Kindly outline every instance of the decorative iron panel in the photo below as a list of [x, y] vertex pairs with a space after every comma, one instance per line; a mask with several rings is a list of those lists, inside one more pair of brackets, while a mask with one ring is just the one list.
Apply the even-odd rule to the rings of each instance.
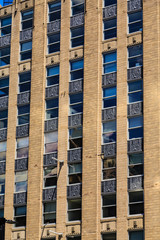
[[142, 67], [137, 67], [129, 69], [128, 70], [127, 75], [128, 73], [128, 81], [137, 80], [138, 80], [142, 79], [142, 75], [143, 75], [142, 71]]
[[138, 102], [138, 103], [129, 104], [128, 107], [128, 116], [133, 117], [131, 116], [141, 115], [143, 112], [143, 106], [142, 102]]
[[126, 3], [128, 3], [128, 12], [130, 12], [140, 10], [142, 9], [142, 0], [130, 0]]
[[57, 165], [57, 160], [56, 162], [53, 158], [52, 160], [53, 157], [57, 159], [57, 153], [51, 153], [49, 154], [45, 154], [43, 157], [43, 164], [44, 166]]
[[135, 152], [139, 152], [143, 151], [143, 139], [142, 138], [138, 138], [138, 139], [129, 140], [128, 143], [128, 152], [131, 153]]
[[4, 195], [0, 195], [0, 207], [4, 206]]
[[143, 177], [141, 176], [137, 176], [139, 177], [132, 177], [128, 179], [128, 190], [134, 190], [143, 189]]
[[68, 163], [81, 162], [82, 160], [82, 148], [76, 148], [78, 149], [69, 150], [68, 153]]
[[56, 21], [51, 22], [47, 24], [47, 33], [49, 33], [47, 34], [56, 32], [60, 31], [61, 20], [60, 22], [60, 20], [56, 20]]
[[14, 205], [23, 205], [27, 203], [27, 192], [22, 192], [20, 193], [15, 193], [14, 196]]
[[7, 140], [7, 129], [1, 129], [0, 132], [0, 141], [4, 141]]
[[107, 20], [108, 19], [113, 18], [117, 16], [117, 5], [115, 4], [116, 5], [111, 5], [104, 8], [103, 11], [103, 18]]
[[26, 29], [28, 30], [24, 30], [20, 32], [20, 41], [22, 41], [31, 40], [32, 38], [32, 29]]
[[112, 85], [116, 85], [117, 79], [117, 74], [115, 71], [114, 73], [110, 73], [108, 74], [102, 75], [102, 87], [108, 87]]
[[76, 80], [78, 81], [73, 81], [69, 83], [69, 91], [70, 95], [72, 93], [82, 92], [83, 90], [83, 80]]
[[49, 132], [54, 131], [58, 129], [58, 118], [56, 118], [51, 120], [45, 121], [45, 132]]
[[7, 109], [8, 107], [8, 97], [9, 96], [0, 98], [0, 110]]
[[7, 36], [0, 37], [0, 47], [2, 47], [9, 46], [11, 42], [11, 35], [5, 35]]
[[109, 181], [105, 181], [101, 182], [101, 188], [102, 194], [111, 193], [117, 192], [116, 191], [116, 180], [107, 180]]
[[67, 197], [70, 198], [77, 198], [81, 197], [82, 193], [82, 184], [77, 184], [75, 185], [71, 185], [67, 187]]
[[81, 14], [77, 14], [77, 15], [71, 17], [70, 20], [70, 27], [73, 28], [71, 27], [76, 27], [84, 24], [84, 15], [82, 12]]
[[81, 126], [82, 125], [82, 121], [83, 117], [82, 114], [74, 114], [76, 115], [69, 116], [68, 119], [68, 123], [69, 127]]
[[5, 174], [6, 164], [5, 162], [0, 162], [0, 175]]
[[116, 155], [116, 143], [109, 143], [111, 144], [102, 145], [102, 153], [104, 154], [104, 158], [111, 157]]
[[55, 98], [59, 96], [59, 86], [53, 86], [51, 87], [47, 87], [46, 90], [46, 99]]
[[15, 162], [15, 171], [20, 171], [29, 169], [28, 168], [28, 158], [24, 158], [20, 159], [16, 159]]
[[17, 103], [17, 105], [23, 105], [31, 103], [30, 102], [30, 92], [23, 92], [25, 93], [18, 94]]
[[47, 202], [56, 200], [57, 192], [57, 188], [56, 187], [54, 188], [44, 189], [43, 192], [43, 201]]
[[109, 108], [102, 110], [102, 121], [107, 121], [116, 119], [116, 107], [112, 107], [114, 108]]
[[18, 138], [25, 137], [29, 135], [29, 124], [27, 124], [23, 125], [17, 126], [16, 131], [16, 137]]

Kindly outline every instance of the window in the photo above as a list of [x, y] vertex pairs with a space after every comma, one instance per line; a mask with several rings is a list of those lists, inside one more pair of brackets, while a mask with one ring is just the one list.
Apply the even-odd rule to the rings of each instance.
[[106, 194], [108, 195], [104, 195], [102, 198], [102, 214], [103, 218], [114, 217], [116, 216], [116, 194]]
[[104, 159], [103, 162], [103, 171], [102, 169], [103, 175], [103, 180], [112, 179], [116, 178], [116, 159], [114, 158], [107, 158], [109, 159]]
[[49, 35], [48, 36], [48, 54], [60, 51], [60, 32], [57, 33]]
[[82, 181], [82, 163], [74, 163], [76, 164], [71, 164], [67, 165], [69, 166], [69, 175], [68, 173], [69, 177], [69, 184], [74, 184], [83, 182]]
[[129, 103], [135, 103], [133, 102], [143, 101], [143, 81], [139, 80], [141, 81], [129, 82], [128, 85], [128, 91]]
[[142, 20], [142, 11], [137, 11], [139, 12], [129, 13], [128, 16], [128, 27], [129, 33], [137, 32], [138, 31], [142, 31], [143, 28], [142, 23], [143, 25]]
[[9, 77], [5, 78], [1, 78], [0, 81], [0, 97], [8, 96], [9, 90]]
[[20, 172], [16, 172], [15, 175], [15, 192], [26, 192], [27, 190], [27, 171], [22, 171]]
[[27, 124], [29, 123], [29, 116], [30, 110], [30, 106], [28, 103], [27, 105], [21, 106], [18, 107], [18, 125]]
[[83, 78], [83, 60], [77, 60], [79, 61], [74, 61], [70, 63], [71, 70], [70, 71], [70, 76], [71, 74], [70, 79], [71, 81], [78, 80], [82, 80]]
[[29, 41], [21, 43], [20, 55], [20, 59], [21, 61], [29, 59], [31, 59], [32, 55], [32, 41]]
[[3, 174], [4, 175], [0, 175], [0, 195], [5, 193], [5, 175]]
[[81, 27], [71, 28], [71, 46], [72, 48], [77, 47], [83, 45], [84, 45], [84, 26], [79, 26]]
[[143, 191], [135, 191], [133, 192], [129, 192], [129, 214], [132, 215], [139, 214], [143, 214], [144, 212], [143, 196]]
[[47, 86], [51, 86], [54, 85], [59, 84], [59, 64], [58, 66], [54, 66], [50, 67], [47, 68]]
[[117, 61], [116, 63], [117, 59], [117, 53], [115, 52], [110, 52], [112, 53], [104, 54], [103, 57], [103, 68], [104, 74], [113, 73], [111, 72], [116, 72], [117, 70]]
[[58, 150], [58, 131], [54, 131], [56, 132], [46, 133], [45, 134], [45, 153], [47, 153], [54, 152]]
[[117, 0], [104, 0], [104, 5], [105, 7], [110, 5], [117, 4]]
[[82, 127], [79, 127], [75, 128], [69, 129], [69, 149], [77, 148], [82, 147]]
[[50, 22], [61, 19], [61, 1], [56, 1], [54, 2], [49, 4], [49, 22]]
[[79, 14], [84, 12], [84, 0], [72, 0], [72, 4], [71, 9], [72, 16], [78, 14]]
[[72, 199], [68, 200], [68, 221], [74, 221], [81, 220], [81, 199]]
[[133, 232], [129, 232], [129, 240], [144, 240], [144, 232], [142, 231], [131, 231]]
[[44, 224], [51, 223], [56, 223], [56, 202], [50, 202], [48, 203], [44, 203], [43, 210], [43, 216]]
[[144, 137], [143, 136], [143, 118], [142, 116], [138, 116], [140, 117], [129, 118], [129, 139], [138, 138]]
[[116, 90], [117, 92], [116, 87], [116, 86], [108, 88], [103, 88], [103, 108], [107, 108], [116, 106], [116, 93], [117, 95]]
[[28, 158], [28, 154], [29, 148], [28, 149], [29, 145], [29, 139], [30, 138], [27, 137], [23, 138], [17, 139], [17, 158]]
[[7, 128], [7, 124], [8, 114], [8, 109], [6, 110], [0, 111], [0, 129], [5, 128]]
[[33, 9], [30, 10], [22, 12], [21, 17], [22, 17], [21, 22], [22, 30], [29, 29], [27, 28], [32, 28], [33, 26]]
[[46, 117], [47, 121], [49, 119], [58, 117], [58, 98], [53, 98], [55, 99], [46, 100]]
[[78, 113], [82, 113], [83, 111], [83, 93], [79, 93], [77, 94], [71, 94], [70, 97], [70, 115], [76, 114]]
[[0, 218], [3, 218], [4, 216], [4, 208], [0, 208]]
[[129, 155], [129, 176], [143, 175], [143, 155], [142, 153], [140, 154], [133, 154]]
[[142, 45], [137, 45], [135, 46], [129, 47], [128, 50], [128, 66], [129, 68], [142, 66], [143, 64], [143, 49]]
[[77, 237], [72, 238], [74, 237], [67, 237], [67, 240], [74, 240], [72, 239], [77, 240], [81, 240], [81, 236], [77, 236]]
[[29, 71], [30, 72], [20, 73], [19, 76], [19, 93], [26, 92], [26, 91], [30, 91], [31, 79], [31, 72]]
[[116, 240], [116, 233], [109, 233], [105, 234], [102, 236], [102, 240]]
[[11, 17], [7, 17], [0, 20], [0, 32], [1, 34], [0, 35], [3, 36], [9, 34], [11, 34], [11, 30], [12, 18]]
[[10, 47], [4, 47], [6, 48], [1, 48], [0, 51], [0, 67], [3, 66], [11, 64], [10, 63]]
[[44, 167], [44, 185], [45, 189], [47, 187], [56, 186], [57, 184], [57, 166], [51, 166], [47, 167]]
[[26, 226], [26, 206], [22, 206], [20, 207], [15, 207], [14, 217], [15, 221], [16, 221], [15, 226], [16, 227]]
[[5, 161], [6, 159], [6, 155], [7, 143], [5, 140], [4, 142], [0, 142], [0, 161]]
[[117, 20], [118, 19], [114, 18], [109, 20], [104, 20], [103, 24], [104, 28], [104, 40], [112, 38], [117, 37]]
[[108, 121], [110, 122], [103, 123], [103, 143], [117, 142], [116, 141], [116, 121]]

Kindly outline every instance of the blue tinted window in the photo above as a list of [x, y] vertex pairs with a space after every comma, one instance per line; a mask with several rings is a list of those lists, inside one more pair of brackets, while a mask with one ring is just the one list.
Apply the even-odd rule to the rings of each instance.
[[129, 103], [138, 102], [139, 101], [143, 101], [143, 92], [141, 91], [142, 92], [138, 92], [130, 93], [129, 96]]
[[104, 88], [103, 91], [103, 97], [109, 97], [117, 95], [116, 94], [116, 87], [111, 87], [113, 88]]
[[117, 56], [116, 52], [114, 52], [104, 55], [104, 63], [109, 63], [117, 60]]
[[23, 105], [25, 106], [18, 107], [18, 115], [23, 114], [29, 113], [30, 111], [30, 105]]
[[32, 49], [32, 41], [30, 41], [28, 42], [22, 43], [21, 46], [21, 51], [24, 51]]
[[4, 78], [0, 79], [0, 88], [7, 87], [9, 86], [9, 78]]
[[83, 100], [83, 93], [78, 93], [80, 94], [76, 94], [70, 95], [70, 104], [79, 103], [77, 102], [82, 102]]
[[59, 66], [55, 66], [53, 67], [47, 68], [47, 76], [49, 76], [58, 75], [59, 73]]
[[103, 132], [112, 132], [116, 131], [116, 121], [108, 121], [110, 122], [103, 123]]
[[16, 207], [15, 210], [15, 216], [26, 215], [26, 206], [21, 206], [23, 207]]
[[22, 12], [22, 20], [26, 20], [32, 18], [33, 18], [33, 10], [28, 11]]
[[104, 0], [104, 6], [109, 6], [110, 5], [117, 4], [117, 0]]
[[131, 13], [128, 15], [129, 27], [129, 33], [132, 33], [138, 31], [142, 31], [143, 26], [142, 19], [142, 11], [139, 12]]
[[129, 92], [137, 91], [138, 90], [142, 90], [143, 86], [143, 81], [138, 81], [134, 82], [130, 82], [128, 85], [129, 87]]
[[104, 74], [114, 72], [118, 71], [117, 70], [117, 65], [116, 60], [117, 56], [116, 52], [111, 52], [113, 53], [106, 54], [103, 56], [104, 64], [103, 69], [104, 67]]
[[6, 18], [2, 19], [1, 20], [1, 27], [8, 26], [6, 25], [11, 25], [12, 20], [11, 17]]
[[26, 82], [31, 80], [31, 72], [25, 72], [27, 73], [23, 73], [19, 75], [19, 82], [21, 83]]
[[56, 11], [61, 9], [61, 1], [57, 1], [54, 3], [49, 4], [49, 12], [51, 12]]
[[142, 45], [138, 45], [134, 46], [128, 48], [129, 57], [133, 57], [138, 55], [142, 55], [143, 53], [143, 49]]
[[71, 70], [75, 70], [83, 68], [83, 60], [78, 61], [72, 62], [71, 63]]
[[132, 231], [134, 232], [129, 232], [129, 240], [144, 240], [144, 235], [143, 231]]
[[47, 109], [52, 108], [58, 107], [58, 98], [54, 98], [56, 99], [47, 100], [46, 103], [46, 107]]
[[143, 118], [141, 115], [140, 117], [136, 117], [132, 118], [129, 119], [129, 128], [133, 128], [143, 126]]

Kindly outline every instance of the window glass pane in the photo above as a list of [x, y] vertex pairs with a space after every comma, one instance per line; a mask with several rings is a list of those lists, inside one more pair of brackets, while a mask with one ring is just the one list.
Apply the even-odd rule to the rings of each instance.
[[117, 142], [116, 141], [116, 132], [111, 133], [113, 132], [109, 133], [107, 133], [103, 134], [103, 143]]
[[79, 36], [81, 37], [73, 38], [71, 42], [71, 47], [73, 48], [79, 46], [84, 45], [84, 36]]
[[142, 56], [137, 56], [139, 57], [136, 57], [129, 59], [129, 68], [141, 66], [143, 65], [143, 60]]
[[116, 97], [111, 97], [113, 98], [108, 98], [103, 100], [104, 108], [106, 108], [116, 106]]
[[73, 72], [71, 72], [71, 81], [81, 79], [83, 79], [83, 69], [79, 70], [77, 70]]
[[110, 217], [115, 217], [116, 215], [116, 207], [112, 206], [114, 207], [104, 207], [103, 210], [103, 218]]
[[26, 216], [21, 216], [23, 217], [15, 217], [16, 222], [15, 227], [19, 227], [26, 226]]
[[58, 98], [54, 98], [56, 99], [46, 100], [46, 109], [58, 107]]
[[104, 88], [103, 91], [103, 97], [107, 97], [116, 96], [116, 87], [111, 87], [113, 88]]
[[22, 93], [20, 92], [30, 91], [30, 82], [26, 83], [19, 85], [19, 92]]
[[77, 209], [81, 208], [81, 199], [71, 199], [73, 200], [68, 200], [68, 208], [69, 210], [73, 209]]
[[7, 142], [0, 142], [0, 152], [2, 152], [6, 151], [7, 147]]
[[32, 28], [33, 24], [33, 19], [25, 21], [22, 23], [22, 30], [29, 29], [27, 28]]
[[132, 202], [136, 202], [143, 201], [143, 191], [136, 191], [134, 192], [130, 192], [129, 195], [129, 202], [131, 203]]
[[28, 158], [28, 147], [26, 148], [22, 148], [17, 150], [17, 158]]
[[70, 174], [75, 173], [82, 172], [82, 164], [80, 163], [75, 164], [69, 165], [69, 172]]
[[21, 206], [23, 207], [16, 207], [15, 210], [15, 216], [27, 215], [26, 214], [26, 206]]
[[132, 33], [138, 31], [142, 31], [143, 27], [142, 21], [134, 23], [133, 23], [129, 25], [129, 33]]
[[4, 216], [4, 209], [0, 209], [0, 218], [3, 218]]
[[104, 65], [104, 74], [114, 72], [118, 71], [117, 70], [117, 68], [116, 63], [110, 63], [106, 65]]
[[82, 127], [78, 127], [78, 128], [69, 129], [69, 138], [77, 138], [82, 136]]
[[130, 165], [129, 168], [129, 176], [142, 175], [143, 173], [143, 165], [141, 164], [137, 165]]
[[0, 111], [0, 119], [7, 118], [8, 116], [8, 110], [2, 110], [4, 111]]
[[7, 87], [9, 86], [9, 78], [4, 78], [0, 79], [0, 88]]
[[80, 4], [82, 5], [78, 5], [72, 8], [72, 15], [76, 15], [77, 14], [85, 12], [84, 11], [84, 4]]
[[56, 142], [58, 142], [58, 131], [54, 131], [56, 132], [46, 133], [45, 136], [45, 143]]
[[110, 195], [107, 195], [103, 197], [103, 206], [114, 205], [116, 204], [116, 195], [114, 194]]
[[22, 43], [21, 46], [21, 51], [24, 51], [32, 49], [32, 41], [30, 41], [28, 42]]
[[128, 15], [129, 17], [129, 23], [139, 20], [142, 20], [142, 11], [137, 12], [133, 13], [132, 13]]
[[25, 181], [23, 182], [19, 182], [15, 184], [15, 191], [18, 192], [26, 192], [27, 190], [27, 182]]
[[143, 81], [138, 81], [134, 82], [130, 82], [128, 85], [129, 89], [129, 92], [137, 91], [138, 90], [142, 90], [143, 86]]
[[138, 46], [129, 47], [129, 49], [128, 47], [129, 57], [137, 56], [138, 55], [142, 55], [143, 53], [143, 49], [142, 45], [136, 45]]
[[20, 57], [21, 61], [29, 59], [31, 59], [32, 55], [32, 51], [31, 50], [23, 53], [21, 53], [21, 59]]
[[105, 30], [108, 29], [116, 27], [117, 23], [116, 17], [115, 19], [111, 19], [111, 20], [104, 21], [104, 28]]
[[50, 110], [48, 110], [46, 112], [46, 119], [49, 119], [58, 117], [58, 108]]
[[48, 42], [49, 44], [57, 42], [61, 41], [60, 40], [60, 33], [56, 34], [55, 34], [48, 36]]
[[116, 131], [116, 121], [108, 121], [110, 122], [103, 123], [103, 132], [112, 132]]
[[25, 114], [25, 113], [29, 113], [30, 111], [30, 105], [29, 104], [27, 105], [23, 105], [25, 106], [18, 107], [18, 115]]
[[143, 128], [137, 128], [133, 129], [130, 129], [129, 132], [129, 139], [136, 138], [142, 138], [143, 136]]
[[5, 128], [7, 128], [7, 119], [3, 120], [0, 120], [0, 129]]
[[0, 57], [7, 56], [5, 55], [10, 55], [10, 47], [5, 47], [7, 48], [2, 48], [0, 51]]
[[79, 102], [83, 102], [83, 93], [78, 93], [80, 94], [74, 94], [70, 95], [70, 104], [78, 103]]
[[5, 175], [0, 175], [0, 184], [4, 184], [5, 182]]
[[57, 151], [58, 147], [58, 142], [53, 142], [55, 143], [51, 143], [45, 144], [45, 153], [48, 153], [52, 152]]
[[129, 119], [129, 128], [131, 128], [143, 126], [143, 118], [141, 115], [140, 117], [136, 117], [132, 118]]
[[117, 37], [117, 29], [116, 28], [112, 28], [114, 29], [106, 30], [104, 32], [104, 40], [112, 38]]
[[117, 4], [117, 0], [104, 0], [104, 5], [107, 6], [114, 4]]
[[70, 114], [74, 114], [83, 112], [83, 104], [78, 104], [70, 106]]
[[129, 96], [129, 103], [131, 103], [139, 101], [143, 101], [143, 92], [137, 92], [133, 93], [130, 93]]
[[78, 69], [83, 68], [83, 60], [81, 60], [79, 61], [71, 62], [71, 70], [77, 70]]
[[0, 194], [5, 194], [5, 185], [3, 184], [1, 185], [0, 186]]
[[17, 148], [22, 148], [30, 146], [29, 145], [29, 137], [25, 137], [27, 138], [23, 138], [17, 139]]
[[58, 43], [50, 45], [49, 47], [48, 45], [48, 52], [49, 54], [55, 52], [60, 51], [60, 44], [58, 41]]
[[0, 161], [5, 160], [6, 160], [6, 152], [1, 152], [0, 150]]
[[23, 115], [19, 117], [18, 118], [18, 125], [27, 124], [29, 123], [29, 114], [25, 115]]
[[129, 155], [129, 164], [136, 164], [143, 163], [143, 154], [131, 154], [133, 155]]
[[54, 75], [56, 76], [48, 77], [47, 80], [47, 86], [56, 85], [54, 84], [59, 84], [59, 75]]
[[8, 86], [7, 88], [0, 89], [0, 97], [8, 96], [9, 90]]
[[44, 212], [46, 213], [55, 212], [56, 210], [56, 202], [51, 202], [53, 203], [45, 203], [44, 206]]
[[15, 182], [18, 182], [27, 181], [27, 171], [23, 171], [21, 172], [16, 172], [15, 177]]
[[69, 149], [78, 148], [82, 147], [82, 138], [77, 138], [73, 139], [69, 139]]
[[28, 11], [22, 12], [22, 20], [24, 20], [28, 19], [33, 18], [33, 10]]
[[77, 28], [71, 29], [71, 37], [73, 38], [79, 36], [84, 35], [84, 27], [82, 26], [83, 27], [79, 27]]
[[59, 75], [59, 66], [54, 66], [56, 67], [47, 68], [47, 76], [50, 76]]
[[77, 5], [84, 3], [84, 0], [72, 0], [72, 6]]
[[144, 236], [143, 231], [136, 231], [132, 232], [129, 232], [129, 240], [144, 240]]
[[111, 179], [116, 178], [116, 168], [113, 168], [109, 169], [103, 170], [103, 177], [104, 181], [106, 179]]
[[45, 167], [44, 170], [44, 176], [47, 177], [52, 177], [57, 175], [57, 166], [54, 166], [50, 167]]
[[49, 12], [58, 11], [56, 10], [61, 10], [61, 1], [56, 1], [56, 2], [49, 4]]
[[104, 55], [104, 63], [108, 63], [114, 61], [116, 61], [117, 57], [117, 56], [116, 52], [114, 52]]
[[57, 177], [51, 177], [49, 178], [45, 178], [44, 181], [44, 187], [56, 186], [57, 184]]
[[104, 160], [103, 161], [103, 168], [109, 168], [116, 167], [116, 159], [114, 158], [109, 158]]
[[3, 27], [11, 24], [12, 18], [10, 17], [2, 19], [1, 20], [1, 27]]
[[22, 83], [27, 81], [31, 81], [31, 72], [27, 72], [27, 73], [20, 74], [19, 77], [19, 83]]

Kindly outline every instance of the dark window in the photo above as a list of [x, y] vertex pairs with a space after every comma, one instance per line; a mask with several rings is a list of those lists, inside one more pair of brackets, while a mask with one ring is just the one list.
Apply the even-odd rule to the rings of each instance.
[[138, 138], [142, 138], [143, 136], [143, 118], [142, 116], [138, 116], [140, 117], [129, 118], [129, 139]]
[[32, 57], [32, 41], [27, 41], [29, 42], [25, 42], [21, 43], [20, 59], [21, 61], [29, 59], [33, 58]]
[[129, 82], [128, 85], [128, 91], [129, 103], [135, 103], [133, 102], [143, 101], [143, 81], [139, 80], [141, 81]]
[[70, 72], [71, 76], [70, 79], [71, 81], [83, 79], [83, 58], [82, 60], [74, 61], [70, 63], [71, 68]]
[[53, 118], [57, 118], [58, 116], [58, 98], [53, 98], [55, 99], [47, 100], [46, 101], [46, 118], [47, 120]]
[[18, 125], [27, 124], [29, 123], [29, 117], [30, 109], [30, 105], [28, 104], [29, 105], [19, 106], [18, 109]]
[[44, 203], [43, 214], [44, 220], [44, 224], [49, 223], [56, 223], [56, 202], [52, 202], [48, 203]]
[[27, 226], [26, 225], [26, 206], [22, 206], [20, 207], [15, 207], [15, 211], [14, 218], [16, 222], [15, 227]]
[[143, 191], [135, 191], [133, 192], [129, 192], [129, 214], [132, 215], [139, 214], [143, 214], [144, 212], [143, 194]]
[[29, 72], [31, 71], [19, 74], [19, 92], [22, 93], [20, 92], [30, 91], [31, 79], [31, 72]]
[[47, 86], [49, 86], [59, 84], [59, 65], [55, 66], [49, 67], [47, 69]]
[[61, 1], [56, 1], [54, 2], [49, 4], [49, 22], [50, 22], [61, 19]]
[[0, 142], [0, 161], [5, 161], [6, 159], [6, 155], [7, 143], [5, 140], [4, 142]]
[[78, 14], [85, 12], [84, 11], [84, 0], [72, 0], [72, 4], [71, 9], [72, 7], [71, 13], [72, 11], [72, 16]]
[[74, 184], [83, 182], [82, 181], [82, 164], [80, 163], [76, 163], [74, 164], [69, 164], [69, 175], [68, 173], [69, 177], [69, 184]]
[[129, 155], [129, 176], [142, 175], [143, 175], [143, 155], [142, 153], [140, 154], [133, 154]]
[[7, 128], [8, 114], [8, 109], [6, 110], [0, 111], [0, 129], [5, 128]]
[[104, 0], [104, 5], [105, 7], [110, 5], [117, 4], [117, 0]]
[[84, 26], [82, 26], [80, 27], [72, 28], [71, 31], [71, 46], [72, 48], [77, 47], [83, 45], [84, 45]]
[[103, 108], [107, 108], [116, 106], [116, 93], [117, 89], [116, 91], [116, 85], [115, 87], [107, 88], [103, 88]]
[[82, 147], [82, 127], [76, 127], [78, 128], [69, 129], [69, 149], [77, 148]]
[[60, 32], [50, 35], [48, 35], [48, 54], [60, 51]]
[[103, 171], [102, 169], [103, 173], [103, 180], [111, 179], [116, 178], [116, 159], [114, 158], [107, 158], [109, 159], [104, 159], [103, 162]]
[[137, 45], [135, 46], [129, 47], [128, 50], [128, 62], [129, 68], [142, 66], [143, 64], [143, 49], [142, 45]]
[[11, 17], [7, 17], [0, 20], [1, 25], [0, 26], [1, 36], [8, 35], [6, 34], [11, 34], [11, 30], [12, 18]]
[[68, 221], [72, 221], [81, 220], [81, 199], [70, 199], [72, 200], [68, 200]]
[[142, 16], [142, 11], [137, 11], [139, 12], [129, 13], [128, 16], [128, 23], [129, 33], [137, 32], [138, 31], [142, 31], [143, 27]]
[[116, 233], [107, 233], [109, 234], [105, 234], [102, 236], [102, 240], [116, 240]]
[[110, 20], [104, 20], [104, 40], [112, 38], [117, 37], [117, 20], [118, 19], [114, 18]]
[[116, 194], [106, 194], [108, 195], [104, 195], [102, 201], [102, 206], [103, 218], [114, 217], [116, 217]]
[[4, 216], [4, 208], [1, 208], [0, 211], [0, 218], [3, 218]]
[[11, 64], [10, 63], [10, 47], [4, 47], [6, 48], [1, 48], [0, 51], [0, 66], [3, 66]]
[[133, 232], [129, 232], [129, 240], [144, 240], [144, 232], [142, 231], [131, 231]]
[[5, 175], [3, 174], [4, 175], [0, 175], [0, 194], [4, 194], [5, 192]]
[[48, 167], [44, 167], [44, 185], [45, 189], [47, 187], [56, 186], [57, 184], [57, 166], [52, 166]]
[[22, 18], [21, 22], [22, 26], [22, 30], [29, 29], [27, 28], [32, 28], [33, 26], [33, 10], [32, 9], [27, 11], [22, 12], [22, 16], [21, 14]]

